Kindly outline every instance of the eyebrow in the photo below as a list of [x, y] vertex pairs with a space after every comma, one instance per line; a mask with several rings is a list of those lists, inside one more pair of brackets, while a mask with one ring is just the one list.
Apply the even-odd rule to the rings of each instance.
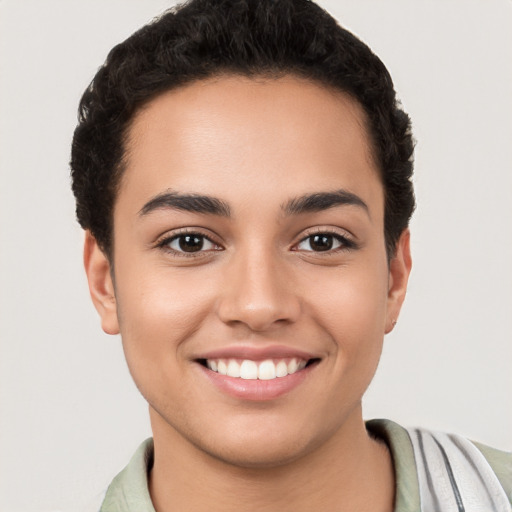
[[359, 207], [366, 211], [369, 215], [369, 209], [366, 203], [358, 196], [348, 191], [342, 189], [330, 192], [319, 192], [310, 194], [306, 194], [292, 199], [282, 206], [286, 215], [293, 215], [323, 211], [338, 206], [351, 205]]
[[[222, 200], [212, 196], [196, 194], [185, 194], [169, 191], [156, 196], [146, 203], [139, 212], [139, 216], [145, 216], [154, 211], [165, 209], [172, 209], [203, 214], [207, 214], [228, 217], [232, 216], [229, 204]], [[329, 192], [319, 192], [303, 195], [289, 200], [281, 207], [286, 216], [323, 211], [337, 206], [352, 205], [357, 206], [369, 213], [368, 205], [357, 195], [342, 189]]]
[[168, 209], [172, 209], [203, 214], [215, 215], [225, 217], [230, 217], [230, 206], [225, 202], [217, 198], [205, 195], [193, 194], [183, 194], [176, 192], [169, 191], [156, 196], [146, 203], [139, 212], [139, 216], [144, 216], [156, 210]]

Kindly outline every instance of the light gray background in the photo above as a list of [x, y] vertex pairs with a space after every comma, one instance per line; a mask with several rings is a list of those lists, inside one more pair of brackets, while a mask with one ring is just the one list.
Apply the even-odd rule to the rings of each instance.
[[[0, 474], [0, 508], [1, 512], [78, 511], [125, 465], [138, 443], [150, 434], [146, 406], [128, 376], [119, 339], [104, 335], [90, 301], [81, 262], [82, 233], [74, 221], [74, 205], [69, 186], [68, 161], [79, 96], [111, 47], [170, 4], [162, 0], [52, 1], [0, 0]], [[409, 0], [361, 1], [327, 0], [320, 2], [372, 47], [388, 65], [406, 109], [412, 115], [417, 143], [416, 185], [419, 206], [412, 224], [414, 267], [407, 302], [396, 330], [387, 338], [381, 366], [366, 398], [366, 417], [388, 417], [405, 424], [454, 431], [486, 443], [512, 450], [512, 138], [512, 2], [508, 0]]]

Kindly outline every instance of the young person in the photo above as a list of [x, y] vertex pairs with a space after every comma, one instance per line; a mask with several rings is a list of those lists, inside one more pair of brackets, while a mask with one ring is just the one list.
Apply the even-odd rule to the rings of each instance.
[[389, 421], [362, 422], [361, 399], [376, 370], [385, 336], [397, 323], [411, 267], [408, 224], [415, 205], [412, 185], [413, 145], [409, 119], [397, 101], [390, 76], [381, 61], [363, 43], [341, 27], [319, 7], [307, 0], [195, 0], [168, 12], [113, 49], [81, 100], [79, 124], [74, 135], [71, 168], [79, 222], [86, 231], [84, 258], [92, 298], [106, 333], [120, 334], [131, 375], [149, 405], [153, 439], [146, 441], [109, 487], [101, 505], [101, 511], [294, 510], [349, 511], [510, 510], [512, 456], [453, 436], [403, 428]]

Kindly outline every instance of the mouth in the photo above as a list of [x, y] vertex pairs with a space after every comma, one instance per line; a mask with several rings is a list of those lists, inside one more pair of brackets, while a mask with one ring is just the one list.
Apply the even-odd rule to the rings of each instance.
[[250, 380], [263, 380], [267, 381], [276, 379], [280, 379], [297, 373], [319, 362], [319, 358], [306, 359], [295, 357], [283, 358], [257, 360], [249, 359], [225, 358], [220, 358], [198, 359], [197, 362], [209, 370], [217, 374], [237, 379]]
[[310, 379], [312, 375], [318, 373], [314, 370], [320, 365], [322, 358], [319, 353], [309, 353], [293, 347], [280, 345], [263, 345], [258, 347], [241, 345], [226, 347], [199, 354], [193, 359], [195, 366], [207, 380], [211, 384], [223, 394], [239, 400], [263, 402], [270, 401], [289, 395], [296, 389], [301, 387], [301, 383]]

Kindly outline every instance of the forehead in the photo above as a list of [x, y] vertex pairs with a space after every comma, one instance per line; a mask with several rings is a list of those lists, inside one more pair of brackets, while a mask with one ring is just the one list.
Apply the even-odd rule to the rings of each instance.
[[118, 199], [135, 190], [139, 197], [150, 197], [168, 189], [214, 195], [230, 202], [261, 194], [269, 200], [281, 201], [307, 192], [343, 188], [351, 192], [382, 195], [379, 177], [371, 152], [364, 111], [358, 103], [347, 95], [312, 82], [291, 76], [276, 79], [224, 76], [201, 81], [161, 94], [137, 113], [129, 130], [126, 151], [126, 170], [121, 184]]

